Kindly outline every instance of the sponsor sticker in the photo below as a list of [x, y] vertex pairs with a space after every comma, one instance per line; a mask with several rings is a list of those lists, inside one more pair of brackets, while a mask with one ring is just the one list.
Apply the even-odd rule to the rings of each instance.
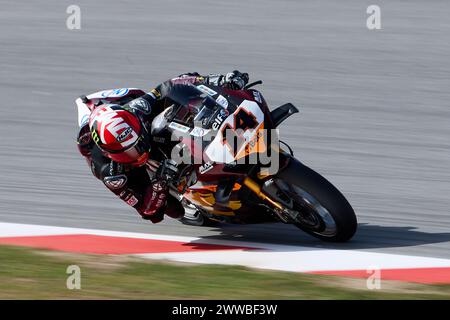
[[169, 128], [182, 132], [184, 132], [184, 133], [189, 131], [191, 129], [188, 127], [175, 122], [171, 122], [169, 125]]
[[229, 113], [227, 110], [223, 109], [222, 108], [214, 120], [212, 124], [212, 129], [214, 130], [218, 130], [223, 122], [228, 117]]
[[224, 97], [221, 95], [219, 95], [216, 100], [217, 103], [225, 109], [227, 109], [228, 105], [228, 100]]
[[120, 88], [118, 89], [106, 90], [101, 93], [101, 96], [105, 98], [110, 97], [108, 98], [122, 97], [126, 95], [129, 91], [129, 89], [127, 88]]
[[131, 206], [133, 207], [138, 203], [138, 199], [134, 196], [130, 197], [129, 201], [128, 199], [126, 203]]
[[201, 174], [203, 174], [207, 172], [213, 168], [213, 163], [210, 161], [207, 162], [201, 166], [200, 165], [199, 172]]
[[206, 129], [199, 127], [194, 127], [190, 133], [190, 135], [200, 137], [206, 135], [210, 130], [211, 129]]
[[212, 96], [217, 94], [217, 92], [208, 87], [204, 85], [198, 85], [197, 88], [204, 93], [208, 94], [208, 95]]
[[260, 103], [262, 103], [262, 101], [261, 94], [257, 91], [253, 91], [253, 95], [255, 100], [256, 101]]
[[117, 136], [117, 140], [119, 143], [124, 141], [129, 136], [133, 130], [131, 127], [128, 127]]

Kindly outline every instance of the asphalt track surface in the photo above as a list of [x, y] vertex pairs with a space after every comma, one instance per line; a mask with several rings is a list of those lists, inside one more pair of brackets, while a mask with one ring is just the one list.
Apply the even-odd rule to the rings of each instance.
[[[371, 31], [366, 28], [366, 8], [374, 1], [278, 1], [264, 0], [212, 2], [208, 1], [36, 1], [24, 3], [14, 0], [0, 0], [0, 221], [195, 236], [318, 247], [350, 249], [450, 258], [450, 3], [446, 1], [376, 1], [382, 11], [382, 30]], [[352, 242], [337, 245], [322, 243], [291, 226], [276, 224], [192, 228], [169, 219], [157, 225], [146, 222], [93, 178], [75, 146], [76, 122], [75, 97], [98, 90], [119, 87], [137, 87], [148, 89], [162, 81], [187, 71], [226, 72], [235, 68], [249, 72], [253, 80], [265, 80], [261, 90], [272, 107], [290, 101], [300, 107], [301, 113], [289, 119], [282, 128], [282, 136], [294, 149], [298, 158], [327, 177], [347, 196], [357, 213], [361, 225]], [[81, 30], [67, 30], [66, 25], [66, 7], [74, 3], [81, 7], [82, 21]]]

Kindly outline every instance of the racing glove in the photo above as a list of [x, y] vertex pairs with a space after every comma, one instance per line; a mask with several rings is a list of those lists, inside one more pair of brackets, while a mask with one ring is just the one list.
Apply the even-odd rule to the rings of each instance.
[[233, 70], [235, 71], [226, 74], [224, 81], [224, 85], [230, 89], [235, 90], [239, 90], [243, 89], [248, 82], [249, 81], [249, 77], [248, 73], [242, 73], [237, 70]]
[[163, 185], [159, 182], [154, 182], [151, 186], [147, 187], [145, 191], [143, 203], [137, 210], [141, 217], [146, 220], [150, 220], [154, 223], [157, 223], [163, 220], [164, 214], [162, 208], [165, 206], [167, 197], [167, 186]]
[[161, 163], [156, 172], [156, 176], [151, 186], [146, 189], [142, 206], [137, 210], [145, 220], [150, 220], [154, 223], [157, 223], [163, 220], [164, 215], [163, 208], [166, 204], [168, 192], [168, 183], [174, 180], [178, 173], [177, 163], [173, 160], [167, 159]]

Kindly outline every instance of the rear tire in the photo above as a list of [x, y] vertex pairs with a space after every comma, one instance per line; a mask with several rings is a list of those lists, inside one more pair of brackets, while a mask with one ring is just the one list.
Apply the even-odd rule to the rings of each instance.
[[[353, 209], [341, 192], [322, 176], [318, 173], [304, 165], [294, 158], [291, 158], [288, 166], [273, 178], [280, 179], [291, 187], [292, 190], [297, 190], [296, 194], [302, 194], [313, 201], [302, 201], [300, 195], [296, 199], [292, 198], [296, 204], [304, 208], [310, 206], [309, 212], [317, 211], [316, 218], [323, 220], [314, 227], [301, 222], [294, 223], [297, 227], [309, 234], [324, 241], [333, 242], [345, 242], [352, 238], [356, 231], [357, 227], [357, 219]], [[327, 229], [326, 224], [331, 221], [331, 217], [334, 221], [333, 225]], [[320, 210], [314, 209], [320, 206]], [[321, 218], [325, 216], [325, 219]]]

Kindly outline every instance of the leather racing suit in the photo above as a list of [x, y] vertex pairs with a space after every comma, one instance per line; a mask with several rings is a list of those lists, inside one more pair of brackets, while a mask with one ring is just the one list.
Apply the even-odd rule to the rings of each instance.
[[[147, 172], [147, 166], [134, 167], [128, 164], [117, 163], [108, 158], [93, 141], [87, 124], [80, 130], [77, 140], [79, 151], [85, 158], [94, 176], [102, 181], [106, 187], [129, 205], [136, 209], [142, 218], [149, 220], [155, 223], [162, 221], [164, 217], [164, 213], [173, 218], [179, 219], [183, 216], [184, 210], [180, 202], [168, 194], [167, 183], [177, 175], [177, 164], [170, 160], [163, 160], [156, 172], [155, 177], [151, 180]], [[214, 75], [202, 76], [197, 73], [187, 73], [166, 81], [157, 86], [142, 96], [129, 102], [126, 107], [139, 117], [144, 126], [150, 128], [154, 117], [164, 110], [170, 104], [167, 100], [167, 95], [174, 86], [180, 85], [190, 85], [209, 84], [225, 87], [236, 90], [242, 89], [248, 82], [248, 74], [236, 71], [223, 75]], [[150, 158], [154, 155], [150, 151]]]

